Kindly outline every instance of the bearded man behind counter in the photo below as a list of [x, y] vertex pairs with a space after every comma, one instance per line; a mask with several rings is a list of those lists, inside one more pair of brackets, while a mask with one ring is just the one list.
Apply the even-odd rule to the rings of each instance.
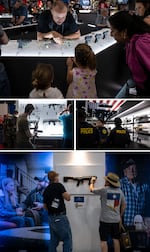
[[39, 18], [38, 24], [37, 37], [38, 40], [49, 39], [53, 39], [56, 43], [60, 43], [65, 39], [78, 39], [80, 36], [80, 31], [77, 24], [76, 24], [74, 19], [71, 13], [68, 12], [68, 9], [64, 2], [57, 0], [52, 6], [51, 10], [47, 10], [42, 12]]

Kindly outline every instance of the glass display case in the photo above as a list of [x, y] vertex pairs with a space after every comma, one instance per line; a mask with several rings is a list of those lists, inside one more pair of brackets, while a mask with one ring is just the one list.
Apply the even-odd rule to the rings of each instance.
[[4, 56], [21, 57], [31, 57], [29, 56], [36, 57], [73, 57], [74, 55], [74, 50], [77, 45], [81, 43], [86, 43], [90, 46], [91, 46], [95, 54], [97, 54], [100, 52], [116, 43], [116, 41], [111, 37], [110, 33], [110, 29], [106, 28], [99, 31], [93, 32], [87, 35], [83, 36], [80, 37], [80, 39], [74, 40], [65, 40], [62, 45], [60, 45], [56, 44], [53, 40], [42, 41], [32, 40], [10, 40], [8, 44], [4, 46], [2, 46], [1, 52], [1, 56], [6, 57]]

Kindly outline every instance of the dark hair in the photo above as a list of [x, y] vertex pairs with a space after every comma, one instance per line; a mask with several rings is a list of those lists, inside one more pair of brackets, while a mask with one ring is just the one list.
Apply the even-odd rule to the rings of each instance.
[[38, 89], [44, 90], [50, 86], [53, 81], [54, 77], [54, 70], [52, 65], [51, 64], [39, 63], [36, 68], [32, 73], [32, 85], [37, 89], [35, 90], [40, 90]]
[[84, 109], [79, 109], [77, 110], [77, 114], [78, 120], [79, 118], [85, 120], [86, 116], [86, 113]]
[[136, 0], [136, 3], [142, 3], [146, 10], [145, 9], [144, 17], [148, 16], [150, 13], [150, 1], [148, 0]]
[[77, 64], [81, 65], [83, 67], [87, 67], [92, 70], [96, 69], [96, 57], [90, 46], [89, 46], [86, 44], [78, 44], [75, 49], [75, 56]]
[[126, 30], [127, 30], [127, 34], [130, 39], [134, 34], [139, 34], [150, 33], [150, 26], [148, 25], [142, 20], [138, 16], [129, 14], [127, 11], [120, 11], [114, 14], [115, 15], [110, 16], [109, 20], [110, 24], [112, 27], [120, 32]]
[[73, 103], [70, 103], [68, 106], [69, 112], [72, 113], [73, 113]]
[[118, 118], [115, 118], [114, 122], [116, 126], [120, 126], [122, 123], [122, 122], [121, 118], [117, 117]]
[[34, 106], [31, 104], [27, 104], [25, 107], [25, 108], [24, 112], [27, 113], [28, 113], [34, 110]]
[[98, 118], [98, 122], [99, 120], [103, 125], [104, 123], [104, 119], [102, 118]]

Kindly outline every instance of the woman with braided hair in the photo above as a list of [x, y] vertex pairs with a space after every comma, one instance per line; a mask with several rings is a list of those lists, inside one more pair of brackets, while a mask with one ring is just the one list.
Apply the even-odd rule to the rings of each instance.
[[[90, 46], [86, 44], [80, 44], [76, 46], [75, 51], [75, 58], [68, 58], [67, 61], [67, 82], [69, 86], [68, 89], [66, 97], [69, 98], [97, 98], [97, 93], [95, 83], [95, 77], [97, 72], [96, 69], [96, 57]], [[75, 67], [72, 66], [75, 65]]]

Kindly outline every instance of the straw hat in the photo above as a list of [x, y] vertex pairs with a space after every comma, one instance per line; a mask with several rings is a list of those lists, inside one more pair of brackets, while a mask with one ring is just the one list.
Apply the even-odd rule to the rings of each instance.
[[115, 173], [108, 173], [108, 175], [104, 177], [106, 181], [107, 181], [112, 185], [115, 187], [120, 187], [120, 183], [119, 178]]

